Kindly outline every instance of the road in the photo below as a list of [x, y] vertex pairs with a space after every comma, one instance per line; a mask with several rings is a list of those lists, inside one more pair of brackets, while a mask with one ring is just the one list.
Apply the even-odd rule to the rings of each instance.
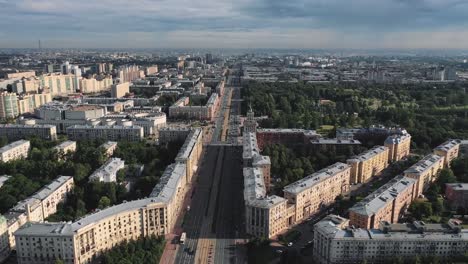
[[[190, 211], [186, 214], [184, 223], [182, 227], [183, 231], [187, 233], [187, 238], [185, 244], [178, 247], [175, 263], [217, 263], [225, 264], [246, 263], [245, 250], [243, 246], [244, 239], [243, 224], [243, 186], [242, 163], [241, 157], [243, 148], [237, 144], [228, 144], [236, 142], [240, 133], [238, 128], [240, 109], [240, 93], [238, 88], [227, 87], [226, 91], [221, 100], [220, 110], [216, 119], [211, 144], [206, 147], [206, 153], [203, 162], [200, 166], [196, 186], [193, 193]], [[227, 142], [223, 142], [221, 137], [223, 129], [227, 129]]]

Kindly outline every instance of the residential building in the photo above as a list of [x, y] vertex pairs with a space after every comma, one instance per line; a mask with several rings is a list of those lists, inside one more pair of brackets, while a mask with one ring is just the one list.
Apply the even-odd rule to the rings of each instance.
[[89, 181], [108, 182], [106, 183], [113, 182], [117, 182], [117, 172], [125, 167], [125, 162], [119, 158], [112, 158], [108, 160], [89, 177]]
[[204, 120], [208, 120], [212, 121], [215, 117], [215, 114], [220, 105], [220, 101], [219, 97], [217, 93], [213, 93], [209, 98], [206, 105], [204, 106], [189, 105], [190, 99], [189, 97], [183, 97], [174, 103], [169, 109], [169, 118], [182, 118]]
[[410, 154], [411, 138], [410, 134], [406, 133], [407, 134], [397, 134], [390, 136], [385, 140], [384, 145], [386, 147], [389, 149], [388, 155], [388, 161], [390, 162], [394, 162], [398, 161], [407, 156]]
[[264, 182], [267, 193], [270, 189], [271, 183], [271, 171], [270, 173], [271, 165], [270, 157], [261, 155], [258, 146], [255, 132], [248, 132], [244, 134], [243, 147], [243, 167], [251, 167], [258, 168], [262, 170], [262, 175], [264, 178]]
[[308, 144], [310, 140], [320, 138], [320, 135], [313, 130], [295, 129], [257, 129], [256, 135], [259, 149], [262, 150], [266, 145], [277, 144], [283, 144], [289, 146], [294, 146], [299, 145]]
[[54, 147], [54, 150], [56, 150], [59, 156], [59, 159], [70, 153], [72, 153], [76, 152], [77, 146], [77, 145], [76, 141], [67, 140], [58, 145], [59, 146]]
[[158, 131], [159, 139], [159, 143], [161, 144], [165, 144], [169, 142], [179, 141], [183, 141], [190, 133], [191, 129], [187, 127], [166, 127], [164, 128], [160, 128]]
[[8, 230], [7, 219], [1, 215], [0, 216], [0, 263], [6, 260], [8, 257], [10, 253]]
[[445, 167], [450, 167], [451, 162], [455, 159], [458, 158], [459, 154], [460, 146], [462, 141], [457, 139], [455, 140], [449, 140], [440, 145], [434, 149], [434, 154], [445, 157], [444, 158], [444, 163]]
[[144, 132], [142, 127], [138, 126], [131, 125], [131, 121], [128, 125], [122, 126], [104, 126], [82, 125], [74, 125], [66, 128], [67, 136], [72, 140], [88, 140], [101, 139], [115, 141], [141, 141], [144, 137]]
[[444, 156], [434, 155], [436, 154], [431, 154], [426, 156], [421, 160], [403, 172], [406, 177], [412, 178], [417, 180], [417, 197], [424, 192], [429, 187], [431, 183], [435, 181], [438, 174], [444, 167], [444, 160], [445, 160]]
[[2, 119], [11, 118], [15, 118], [19, 115], [18, 102], [18, 98], [16, 94], [15, 93], [1, 92], [0, 95], [0, 118]]
[[338, 139], [318, 138], [320, 139], [316, 139], [310, 140], [309, 144], [315, 149], [318, 150], [329, 150], [342, 151], [353, 147], [360, 146], [361, 142], [357, 140], [351, 139], [350, 140], [344, 139]]
[[0, 160], [3, 162], [8, 162], [12, 160], [23, 159], [27, 158], [28, 156], [29, 151], [30, 147], [30, 141], [24, 140], [20, 140], [9, 144], [1, 148], [0, 149]]
[[12, 177], [8, 175], [3, 175], [1, 176], [0, 177], [0, 189], [5, 183], [6, 182]]
[[181, 163], [186, 165], [187, 181], [191, 181], [193, 175], [198, 168], [199, 161], [203, 150], [203, 132], [201, 128], [196, 128], [191, 131], [187, 137], [184, 143], [175, 159], [177, 163]]
[[357, 227], [370, 229], [378, 227], [378, 224], [382, 221], [387, 221], [391, 223], [397, 223], [401, 216], [407, 209], [411, 203], [416, 197], [416, 180], [401, 175], [396, 177], [386, 184], [349, 209], [350, 225]]
[[468, 245], [468, 231], [464, 229], [456, 222], [451, 220], [446, 224], [430, 224], [416, 221], [412, 223], [398, 224], [392, 224], [388, 222], [381, 222], [377, 229], [369, 229], [353, 228], [347, 219], [334, 215], [330, 215], [314, 226], [313, 253], [315, 263], [324, 264], [360, 263], [364, 261], [371, 263], [387, 263], [393, 261], [398, 258], [408, 261], [413, 260], [417, 256], [431, 256], [440, 258], [443, 264], [448, 258], [465, 255]]
[[111, 90], [111, 97], [116, 98], [121, 98], [123, 97], [130, 92], [130, 83], [128, 82], [122, 82], [124, 83], [116, 84], [112, 85]]
[[450, 205], [450, 206], [453, 210], [457, 210], [461, 208], [464, 209], [468, 209], [468, 183], [447, 183], [446, 186], [445, 195], [446, 199]]
[[254, 116], [254, 112], [250, 109], [247, 113], [247, 117], [243, 124], [244, 130], [243, 128], [243, 133], [249, 133], [251, 132], [256, 133], [258, 123], [257, 125], [257, 123]]
[[107, 91], [111, 89], [113, 83], [112, 76], [108, 75], [106, 76], [99, 76], [95, 78], [84, 78], [79, 80], [80, 87], [80, 91], [85, 94], [94, 93], [99, 93], [105, 91]]
[[113, 141], [107, 141], [107, 142], [101, 145], [100, 148], [102, 148], [106, 157], [111, 157], [116, 149], [117, 149], [118, 143]]
[[312, 174], [298, 181], [284, 187], [284, 198], [287, 199], [289, 204], [294, 205], [295, 209], [294, 216], [291, 216], [288, 220], [288, 226], [298, 223], [317, 213], [321, 210], [331, 205], [339, 195], [343, 195], [349, 192], [349, 187], [351, 167], [349, 165], [342, 163], [336, 163], [330, 166]]
[[287, 200], [278, 196], [267, 196], [264, 182], [262, 172], [260, 168], [246, 167], [243, 170], [244, 180], [244, 189], [245, 215], [246, 233], [254, 236], [268, 238], [274, 237], [284, 231], [287, 227], [287, 219], [286, 215], [287, 207]]
[[61, 202], [65, 201], [67, 195], [72, 189], [74, 185], [73, 177], [69, 176], [59, 176], [49, 184], [41, 189], [33, 195], [18, 203], [3, 216], [7, 219], [9, 241], [10, 249], [14, 249], [15, 245], [14, 232], [18, 230], [20, 227], [29, 222], [41, 222], [49, 216], [57, 212], [57, 205]]
[[[174, 164], [169, 165], [161, 178], [160, 182], [153, 190], [149, 198], [132, 201], [109, 207], [86, 216], [73, 223], [32, 223], [24, 226], [15, 233], [18, 264], [36, 264], [53, 262], [57, 259], [62, 259], [65, 263], [82, 264], [89, 263], [103, 252], [109, 250], [125, 241], [136, 240], [142, 237], [167, 235], [173, 231], [177, 217], [183, 209], [183, 202], [188, 190], [188, 181], [187, 162], [178, 161]], [[202, 150], [194, 151], [193, 145], [194, 138], [201, 142], [201, 132], [199, 128], [186, 139], [186, 148], [181, 149], [180, 158], [189, 160], [191, 155], [200, 154]], [[196, 164], [191, 165], [196, 168]], [[185, 155], [190, 152], [188, 157]]]
[[133, 65], [130, 66], [128, 65], [119, 67], [117, 72], [117, 76], [120, 81], [120, 83], [131, 82], [142, 77], [140, 71], [139, 66]]
[[364, 183], [374, 176], [375, 176], [388, 166], [389, 148], [382, 146], [377, 146], [373, 148], [352, 158], [347, 160], [347, 164], [351, 165], [351, 183]]
[[6, 73], [5, 75], [6, 79], [25, 78], [35, 77], [35, 71], [27, 71], [25, 72]]
[[57, 131], [55, 126], [51, 125], [40, 125], [30, 124], [32, 125], [26, 124], [0, 124], [0, 137], [4, 136], [11, 140], [22, 139], [27, 138], [31, 136], [35, 136], [47, 140], [52, 140], [52, 141], [57, 139]]

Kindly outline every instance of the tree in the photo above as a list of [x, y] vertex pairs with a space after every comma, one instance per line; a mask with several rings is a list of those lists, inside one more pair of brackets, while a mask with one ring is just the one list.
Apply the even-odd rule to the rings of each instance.
[[111, 205], [111, 201], [107, 196], [103, 196], [99, 201], [98, 207], [99, 209], [103, 209], [110, 206]]
[[447, 168], [445, 168], [440, 171], [437, 181], [438, 186], [439, 185], [442, 192], [443, 193], [445, 193], [445, 188], [447, 183], [453, 183], [457, 182], [457, 179], [451, 169]]

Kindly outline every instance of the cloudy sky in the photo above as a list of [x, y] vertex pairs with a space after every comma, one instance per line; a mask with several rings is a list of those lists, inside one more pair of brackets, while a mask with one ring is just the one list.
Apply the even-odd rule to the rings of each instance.
[[364, 48], [385, 48], [468, 49], [468, 0], [203, 0], [4, 0], [0, 0], [0, 47], [35, 47], [39, 38], [45, 47], [108, 48]]

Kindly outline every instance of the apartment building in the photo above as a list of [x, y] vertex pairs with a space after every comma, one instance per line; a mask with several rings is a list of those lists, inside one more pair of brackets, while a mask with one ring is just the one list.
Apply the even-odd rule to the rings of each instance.
[[56, 150], [59, 155], [59, 159], [60, 159], [67, 154], [76, 152], [77, 146], [77, 145], [76, 141], [66, 140], [68, 141], [65, 141], [53, 148]]
[[453, 140], [449, 140], [440, 145], [434, 149], [434, 154], [445, 157], [444, 158], [444, 165], [449, 168], [451, 163], [454, 159], [458, 158], [459, 154], [460, 146], [462, 141], [457, 139]]
[[18, 98], [16, 94], [15, 93], [1, 92], [0, 95], [0, 117], [1, 119], [12, 118], [16, 118], [20, 113], [19, 114], [18, 103]]
[[397, 258], [402, 258], [405, 260], [410, 260], [417, 256], [432, 256], [441, 258], [444, 264], [444, 259], [465, 254], [468, 246], [468, 231], [454, 221], [450, 221], [446, 224], [428, 224], [416, 221], [412, 223], [402, 224], [393, 224], [384, 221], [375, 229], [369, 229], [353, 228], [347, 219], [334, 215], [330, 215], [314, 226], [313, 255], [316, 263], [325, 264], [358, 263], [365, 261], [372, 263], [387, 263]]
[[4, 136], [11, 140], [22, 139], [27, 138], [31, 136], [35, 136], [47, 140], [52, 140], [52, 141], [57, 139], [57, 131], [55, 126], [51, 125], [32, 125], [24, 124], [26, 125], [20, 124], [0, 124], [0, 137]]
[[320, 210], [329, 206], [335, 202], [336, 197], [349, 191], [349, 187], [351, 167], [349, 165], [342, 163], [336, 163], [330, 166], [312, 174], [298, 181], [284, 187], [284, 198], [288, 200], [288, 203], [295, 206], [294, 218], [288, 219], [288, 225], [296, 224], [319, 212]]
[[448, 202], [453, 210], [456, 210], [460, 208], [467, 209], [468, 209], [468, 183], [447, 183], [446, 186], [445, 195]]
[[121, 98], [123, 97], [130, 92], [130, 83], [128, 82], [123, 82], [125, 83], [116, 84], [112, 85], [111, 90], [111, 97], [116, 98]]
[[250, 109], [247, 113], [247, 117], [245, 121], [244, 119], [243, 126], [243, 133], [249, 133], [251, 132], [256, 133], [257, 127], [258, 125], [256, 121], [254, 116], [254, 112]]
[[84, 78], [79, 80], [80, 87], [80, 91], [85, 94], [96, 93], [107, 91], [111, 89], [113, 83], [112, 76], [109, 75], [102, 78], [89, 78], [91, 79]]
[[7, 224], [9, 240], [9, 245], [10, 249], [14, 249], [15, 245], [14, 232], [24, 225], [29, 222], [41, 222], [49, 216], [56, 213], [58, 204], [66, 199], [66, 195], [71, 191], [74, 185], [73, 177], [69, 176], [59, 176], [49, 184], [41, 189], [33, 195], [18, 203], [3, 216], [7, 219]]
[[417, 197], [421, 194], [428, 188], [431, 183], [435, 181], [438, 174], [444, 167], [444, 160], [445, 160], [444, 156], [434, 155], [436, 154], [431, 154], [426, 156], [421, 160], [403, 172], [406, 177], [412, 178], [417, 180]]
[[[24, 226], [15, 233], [18, 264], [34, 264], [54, 262], [57, 258], [67, 263], [79, 264], [88, 263], [103, 252], [109, 250], [125, 241], [134, 240], [139, 238], [153, 235], [160, 236], [166, 235], [172, 231], [178, 215], [182, 210], [183, 201], [188, 189], [186, 184], [189, 181], [186, 162], [178, 162], [168, 166], [161, 179], [160, 183], [154, 187], [153, 191], [149, 198], [127, 202], [107, 208], [86, 216], [73, 223], [32, 223]], [[181, 158], [189, 160], [191, 155], [201, 153], [193, 150], [196, 144], [186, 143], [187, 148], [181, 150]], [[202, 133], [191, 133], [185, 141], [192, 142], [195, 138], [200, 140]], [[185, 155], [188, 149], [193, 149], [188, 152], [189, 156]], [[196, 163], [191, 164], [196, 167]]]
[[264, 182], [261, 168], [247, 167], [243, 169], [244, 181], [245, 220], [247, 233], [254, 236], [268, 238], [274, 237], [284, 231], [287, 227], [287, 200], [278, 196], [267, 196], [266, 188]]
[[118, 143], [113, 141], [108, 141], [106, 142], [100, 146], [104, 151], [105, 156], [107, 157], [111, 157], [116, 149], [117, 149]]
[[3, 162], [8, 162], [14, 160], [26, 158], [28, 157], [28, 155], [30, 147], [30, 141], [24, 140], [20, 140], [9, 144], [1, 148], [0, 149], [0, 160]]
[[175, 159], [176, 162], [184, 164], [186, 167], [187, 181], [191, 181], [193, 173], [198, 169], [198, 165], [203, 149], [203, 132], [201, 128], [196, 128], [191, 131], [177, 155]]
[[166, 114], [163, 112], [152, 112], [154, 113], [130, 114], [114, 114], [103, 116], [101, 119], [101, 123], [107, 125], [121, 125], [127, 121], [131, 121], [134, 125], [143, 127], [144, 131], [144, 135], [145, 137], [156, 134], [156, 131], [160, 128], [164, 127], [166, 124]]
[[406, 133], [404, 134], [398, 134], [390, 136], [385, 140], [384, 145], [386, 147], [389, 149], [388, 155], [388, 161], [391, 162], [396, 162], [409, 155], [410, 151], [411, 142], [411, 138], [410, 134]]
[[158, 134], [159, 138], [158, 139], [160, 144], [165, 144], [169, 142], [179, 141], [183, 141], [190, 133], [191, 129], [187, 127], [164, 127], [166, 128], [161, 128], [158, 130]]
[[74, 125], [66, 128], [67, 136], [72, 140], [88, 140], [101, 139], [115, 141], [141, 141], [144, 137], [144, 132], [142, 127], [138, 126], [131, 125], [131, 120], [130, 123], [126, 124], [123, 126], [112, 126]]
[[262, 150], [266, 145], [277, 144], [283, 144], [289, 146], [294, 146], [299, 145], [308, 144], [310, 140], [321, 138], [319, 134], [312, 130], [294, 129], [257, 129], [256, 135], [259, 149]]
[[361, 142], [357, 140], [351, 139], [352, 140], [340, 139], [318, 138], [320, 139], [314, 139], [309, 142], [309, 143], [312, 147], [313, 148], [319, 151], [327, 150], [331, 150], [340, 151], [344, 150], [361, 145]]
[[186, 192], [188, 191], [187, 187], [190, 182], [187, 176], [186, 166], [182, 163], [176, 163], [168, 166], [161, 177], [159, 182], [153, 189], [149, 197], [155, 197], [162, 200], [167, 206], [167, 210], [168, 216], [167, 218], [169, 230], [171, 230], [175, 226], [175, 222], [178, 216], [183, 209], [183, 204]]
[[1, 215], [0, 216], [0, 263], [4, 261], [9, 256], [10, 252], [9, 240], [8, 231], [7, 219]]
[[255, 132], [248, 132], [244, 134], [243, 147], [243, 167], [251, 167], [258, 168], [262, 170], [262, 174], [264, 178], [264, 182], [267, 193], [270, 189], [271, 185], [271, 162], [269, 157], [261, 155], [258, 146]]
[[169, 108], [169, 118], [183, 118], [192, 119], [207, 120], [211, 121], [215, 119], [215, 114], [220, 105], [220, 101], [219, 97], [217, 93], [213, 93], [208, 100], [207, 104], [204, 106], [197, 106], [189, 105], [190, 99], [189, 97], [184, 97], [180, 99]]
[[396, 177], [389, 182], [349, 209], [350, 225], [357, 227], [370, 229], [378, 227], [378, 224], [382, 221], [387, 221], [391, 223], [397, 223], [401, 216], [407, 209], [411, 203], [416, 197], [416, 180], [401, 175]]
[[377, 146], [359, 155], [347, 160], [347, 164], [351, 165], [351, 183], [364, 183], [368, 181], [371, 177], [375, 176], [388, 166], [389, 149], [384, 146]]
[[106, 182], [108, 183], [117, 181], [117, 172], [125, 167], [125, 162], [119, 158], [112, 158], [108, 160], [103, 164], [103, 165], [90, 175], [89, 180], [90, 181]]

